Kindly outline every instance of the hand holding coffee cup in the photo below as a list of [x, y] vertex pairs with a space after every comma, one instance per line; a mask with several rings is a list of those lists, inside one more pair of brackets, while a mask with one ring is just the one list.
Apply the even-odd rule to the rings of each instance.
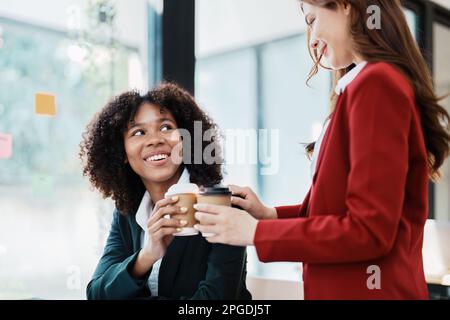
[[[214, 186], [212, 187], [202, 187], [197, 195], [197, 203], [202, 204], [209, 204], [226, 206], [231, 207], [231, 192], [228, 187], [220, 186]], [[205, 237], [210, 237], [215, 235], [211, 233], [201, 233]]]
[[174, 204], [178, 202], [178, 197], [172, 197], [170, 198], [163, 199], [155, 203], [153, 210], [147, 223], [148, 240], [143, 249], [143, 253], [153, 261], [157, 261], [164, 256], [167, 249], [173, 239], [174, 233], [179, 232], [183, 226], [187, 224], [185, 220], [165, 218], [167, 216], [182, 215], [187, 209]]
[[198, 230], [194, 229], [194, 225], [198, 223], [195, 217], [195, 211], [193, 206], [197, 201], [198, 186], [195, 184], [190, 183], [186, 184], [176, 184], [171, 186], [165, 195], [165, 198], [178, 197], [178, 201], [177, 206], [185, 208], [185, 212], [181, 213], [177, 213], [170, 215], [170, 219], [174, 219], [183, 220], [187, 223], [173, 236], [189, 236], [198, 234]]
[[254, 245], [254, 237], [258, 221], [248, 213], [246, 211], [228, 206], [202, 203], [195, 204], [196, 216], [200, 223], [195, 226], [206, 238], [209, 243], [219, 243], [239, 246]]
[[276, 209], [267, 207], [259, 200], [258, 196], [254, 193], [252, 189], [248, 187], [241, 187], [234, 185], [229, 185], [229, 188], [232, 193], [231, 201], [232, 205], [241, 208], [249, 213], [255, 218], [259, 220], [276, 219], [277, 217]]

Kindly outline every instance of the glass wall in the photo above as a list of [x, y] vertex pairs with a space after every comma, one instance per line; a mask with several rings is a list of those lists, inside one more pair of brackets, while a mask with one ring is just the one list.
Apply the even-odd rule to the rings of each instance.
[[[147, 0], [122, 1], [97, 0], [61, 1], [44, 0], [36, 2], [23, 0], [0, 1], [0, 144], [0, 294], [0, 298], [85, 299], [85, 289], [103, 248], [105, 237], [109, 229], [113, 206], [111, 202], [101, 199], [82, 176], [78, 153], [82, 132], [94, 113], [102, 107], [113, 94], [131, 88], [142, 90], [148, 86], [147, 49]], [[44, 93], [56, 102], [44, 102], [47, 113], [43, 116], [39, 110], [36, 93]]]

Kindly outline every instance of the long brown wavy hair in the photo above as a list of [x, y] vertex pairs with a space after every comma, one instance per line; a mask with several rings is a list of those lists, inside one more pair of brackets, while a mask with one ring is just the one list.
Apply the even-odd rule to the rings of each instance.
[[[435, 91], [431, 74], [417, 44], [416, 43], [410, 30], [402, 8], [400, 0], [302, 0], [301, 3], [306, 2], [313, 5], [337, 11], [338, 4], [348, 4], [352, 7], [350, 19], [350, 31], [354, 45], [355, 52], [365, 60], [369, 62], [384, 62], [395, 66], [409, 81], [414, 91], [416, 100], [421, 112], [421, 120], [428, 157], [428, 167], [430, 178], [436, 181], [440, 176], [439, 169], [449, 155], [450, 133], [450, 116], [443, 106], [438, 103], [443, 97], [438, 97]], [[366, 8], [373, 5], [379, 6], [381, 13], [381, 29], [375, 29], [368, 28], [366, 22], [370, 18]], [[310, 39], [310, 31], [308, 27], [308, 45], [314, 64], [307, 80], [316, 75], [321, 64], [321, 57], [316, 50], [309, 47]], [[351, 67], [334, 71], [334, 84], [351, 69]], [[331, 101], [333, 111], [337, 98], [333, 90]], [[311, 153], [314, 148], [314, 142], [306, 147], [306, 152]]]

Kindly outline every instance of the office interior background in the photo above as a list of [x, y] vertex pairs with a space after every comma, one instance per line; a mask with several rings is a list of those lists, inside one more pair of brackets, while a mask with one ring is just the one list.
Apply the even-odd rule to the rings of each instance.
[[[278, 129], [280, 137], [279, 170], [275, 175], [261, 175], [261, 163], [238, 163], [227, 165], [225, 182], [253, 187], [267, 205], [293, 204], [301, 202], [310, 185], [309, 163], [302, 145], [317, 138], [328, 113], [331, 76], [322, 70], [308, 88], [306, 81], [311, 65], [307, 48], [304, 20], [296, 0], [0, 0], [0, 134], [12, 137], [12, 155], [0, 159], [0, 299], [85, 299], [85, 289], [102, 252], [109, 229], [114, 206], [111, 200], [102, 199], [82, 175], [78, 155], [80, 139], [87, 123], [111, 96], [132, 88], [144, 92], [163, 79], [177, 81], [194, 94], [199, 103], [217, 122], [224, 133], [228, 129]], [[450, 0], [403, 0], [409, 24], [432, 70], [438, 93], [450, 93]], [[427, 223], [424, 248], [424, 264], [430, 286], [437, 298], [448, 295], [450, 280], [450, 160], [443, 167], [443, 178], [436, 184], [430, 184], [430, 219]], [[248, 250], [248, 273], [263, 289], [270, 285], [290, 288], [284, 292], [280, 289], [273, 298], [301, 298], [301, 263], [259, 263], [253, 247]], [[45, 92], [56, 96], [57, 113], [50, 117], [40, 117], [33, 112], [36, 92]], [[450, 97], [443, 101], [450, 113]]]

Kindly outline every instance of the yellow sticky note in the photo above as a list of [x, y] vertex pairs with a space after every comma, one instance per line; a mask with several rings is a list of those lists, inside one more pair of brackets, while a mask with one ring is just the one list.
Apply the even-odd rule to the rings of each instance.
[[56, 98], [54, 95], [43, 93], [36, 93], [35, 96], [35, 110], [36, 114], [43, 115], [53, 116], [56, 115]]

